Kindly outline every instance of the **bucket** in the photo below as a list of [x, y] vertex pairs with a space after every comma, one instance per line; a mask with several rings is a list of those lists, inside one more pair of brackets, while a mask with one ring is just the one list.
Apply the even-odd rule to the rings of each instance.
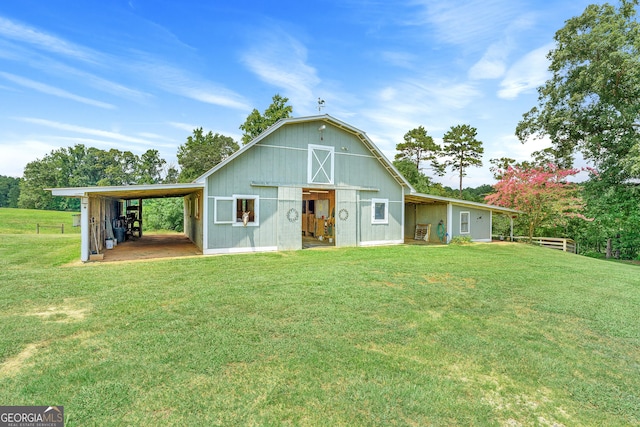
[[106, 249], [113, 249], [113, 240], [109, 238], [110, 239], [106, 239]]

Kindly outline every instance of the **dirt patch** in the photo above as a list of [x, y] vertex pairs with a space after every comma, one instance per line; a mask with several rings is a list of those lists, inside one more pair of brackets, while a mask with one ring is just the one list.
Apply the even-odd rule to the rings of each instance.
[[189, 238], [182, 234], [146, 234], [141, 238], [131, 239], [119, 244], [110, 250], [105, 250], [103, 260], [96, 262], [130, 261], [133, 260], [146, 260], [158, 258], [166, 258], [202, 255], [202, 252]]
[[25, 366], [28, 359], [36, 352], [38, 348], [45, 344], [28, 344], [26, 348], [17, 355], [6, 360], [4, 363], [0, 364], [0, 377], [12, 376], [16, 374]]
[[45, 321], [51, 321], [59, 323], [71, 323], [83, 320], [90, 309], [82, 306], [85, 304], [80, 301], [68, 299], [65, 299], [61, 305], [54, 305], [43, 308], [39, 308], [24, 314], [27, 316], [33, 316], [38, 317]]

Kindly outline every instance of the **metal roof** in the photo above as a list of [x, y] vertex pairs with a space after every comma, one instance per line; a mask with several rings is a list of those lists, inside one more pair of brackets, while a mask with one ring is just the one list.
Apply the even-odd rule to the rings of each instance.
[[113, 186], [71, 187], [73, 188], [56, 188], [46, 189], [51, 191], [53, 196], [74, 197], [101, 196], [123, 199], [142, 199], [172, 197], [180, 197], [197, 192], [204, 188], [204, 184], [198, 183], [183, 183], [179, 184], [153, 184], [135, 185]]
[[479, 208], [489, 210], [503, 214], [509, 214], [516, 215], [521, 213], [520, 211], [508, 208], [492, 205], [469, 201], [458, 199], [426, 194], [414, 192], [404, 195], [405, 203], [426, 204], [450, 203], [455, 205]]

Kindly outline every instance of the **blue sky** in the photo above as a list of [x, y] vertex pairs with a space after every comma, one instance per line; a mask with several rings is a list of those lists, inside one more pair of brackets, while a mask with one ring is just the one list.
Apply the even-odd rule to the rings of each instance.
[[[484, 167], [470, 169], [464, 181], [465, 188], [494, 183], [488, 168], [490, 159], [507, 156], [522, 160], [546, 144], [543, 140], [520, 144], [513, 134], [520, 118], [537, 102], [536, 88], [547, 79], [547, 59], [555, 32], [592, 2], [580, 0], [445, 0], [383, 1], [378, 0], [270, 1], [114, 0], [101, 1], [25, 0], [0, 2], [0, 175], [21, 176], [25, 165], [57, 148], [83, 144], [104, 149], [130, 150], [138, 154], [155, 147], [170, 164], [176, 164], [176, 151], [197, 126], [241, 140], [240, 126], [254, 107], [263, 112], [276, 92], [289, 98], [296, 117], [318, 114], [317, 98], [325, 99], [325, 112], [366, 132], [373, 141], [392, 160], [405, 132], [422, 124], [438, 142], [452, 125], [469, 124], [478, 129], [478, 138], [485, 144]], [[450, 172], [438, 181], [457, 188], [457, 176]]]

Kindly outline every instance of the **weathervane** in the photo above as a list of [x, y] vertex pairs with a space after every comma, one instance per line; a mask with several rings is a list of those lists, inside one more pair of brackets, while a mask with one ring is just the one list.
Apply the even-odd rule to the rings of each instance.
[[324, 109], [325, 103], [325, 101], [319, 97], [317, 103], [318, 101], [318, 108], [319, 114], [321, 111], [323, 107]]

